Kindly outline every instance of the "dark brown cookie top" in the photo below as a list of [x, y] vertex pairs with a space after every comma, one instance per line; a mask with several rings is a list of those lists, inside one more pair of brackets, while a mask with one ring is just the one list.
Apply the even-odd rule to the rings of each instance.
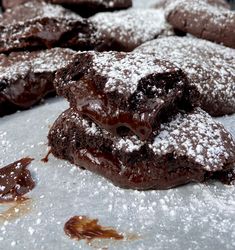
[[99, 50], [109, 50], [128, 51], [132, 50], [141, 44], [147, 41], [151, 40], [159, 36], [163, 36], [174, 35], [173, 30], [171, 26], [166, 22], [164, 15], [164, 11], [161, 9], [129, 9], [127, 10], [120, 11], [113, 13], [99, 13], [92, 17], [90, 19], [97, 29], [97, 38], [100, 42], [100, 45], [96, 48]]
[[82, 18], [72, 12], [65, 9], [60, 6], [56, 5], [47, 4], [43, 2], [37, 1], [31, 1], [27, 3], [16, 7], [17, 8], [7, 10], [1, 17], [0, 15], [0, 24], [5, 27], [10, 26], [15, 24], [19, 24], [26, 22], [31, 22], [38, 21], [44, 18], [55, 18], [67, 20], [74, 19], [84, 20]]
[[154, 53], [147, 56], [141, 53], [108, 52], [102, 52], [104, 53], [90, 51], [92, 52], [88, 52], [78, 53], [73, 61], [82, 62], [83, 66], [82, 68], [78, 69], [75, 68], [70, 70], [65, 74], [64, 78], [60, 78], [60, 74], [58, 74], [57, 87], [59, 92], [74, 82], [73, 76], [78, 73], [76, 70], [82, 70], [81, 75], [84, 75], [91, 80], [96, 78], [101, 79], [102, 77], [104, 85], [100, 86], [101, 90], [106, 93], [111, 92], [115, 92], [129, 96], [136, 91], [139, 83], [141, 79], [154, 74], [156, 75], [166, 73], [176, 73], [180, 71], [175, 65], [164, 60], [159, 60]]
[[91, 34], [93, 31], [90, 23], [86, 20], [66, 9], [60, 6], [56, 5], [47, 4], [43, 2], [33, 1], [17, 6], [13, 9], [9, 9], [0, 16], [0, 52], [8, 52], [25, 49], [51, 48], [57, 46], [69, 46], [73, 47], [80, 46], [89, 46], [90, 42]]
[[1, 92], [3, 89], [2, 84], [3, 86], [4, 82], [8, 85], [15, 81], [20, 79], [24, 79], [30, 72], [36, 74], [45, 73], [49, 72], [54, 73], [58, 70], [66, 66], [71, 62], [75, 52], [69, 49], [57, 48], [52, 49], [40, 51], [30, 52], [14, 52], [7, 56], [5, 55], [1, 55], [0, 66], [0, 86]]
[[[108, 9], [109, 8], [126, 8], [131, 6], [131, 0], [45, 0], [45, 2], [48, 2], [56, 4], [67, 4], [78, 5], [85, 4], [89, 7], [90, 4], [93, 4], [100, 5]], [[29, 2], [32, 0], [3, 0], [2, 3], [3, 7], [6, 8], [11, 8], [15, 6], [19, 5], [23, 3]], [[37, 1], [41, 1], [43, 0], [39, 0]]]
[[181, 30], [179, 31], [187, 32], [201, 38], [218, 43], [221, 43], [229, 47], [235, 48], [235, 12], [232, 11], [220, 6], [213, 5], [203, 0], [178, 0], [170, 2], [166, 10], [166, 17], [168, 22], [175, 28]]
[[[76, 12], [82, 16], [87, 17], [92, 15], [98, 12], [106, 11], [110, 11], [124, 9], [128, 8], [132, 6], [132, 0], [45, 0], [43, 1], [46, 2], [54, 4], [59, 4]], [[24, 3], [31, 2], [31, 0], [2, 0], [2, 5], [4, 9], [12, 8], [16, 7], [16, 6]], [[35, 0], [39, 2], [44, 0], [42, 0]]]
[[202, 108], [211, 114], [216, 116], [220, 115], [229, 114], [235, 112], [235, 50], [204, 40], [191, 37], [176, 37], [171, 37], [163, 38], [151, 41], [143, 45], [136, 49], [137, 52], [148, 53], [155, 53], [156, 57], [168, 60], [173, 63], [186, 72], [190, 82], [196, 86], [201, 94], [202, 98]]
[[131, 7], [132, 3], [132, 1], [130, 0], [49, 0], [49, 2], [57, 4], [64, 4], [83, 5], [81, 4], [87, 5], [87, 7], [91, 6], [92, 5], [102, 6], [107, 9], [115, 9], [115, 8], [119, 9]]
[[55, 94], [55, 89], [53, 83], [56, 71], [66, 66], [72, 59], [75, 52], [69, 49], [56, 48], [49, 50], [38, 51], [32, 52], [14, 52], [8, 55], [0, 55], [0, 117], [9, 114], [13, 113], [18, 110], [26, 109], [39, 102], [44, 97], [49, 94]]

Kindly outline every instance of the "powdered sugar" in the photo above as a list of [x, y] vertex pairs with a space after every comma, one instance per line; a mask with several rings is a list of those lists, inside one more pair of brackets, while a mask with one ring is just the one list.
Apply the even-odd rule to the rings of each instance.
[[[234, 83], [235, 79], [235, 50], [204, 40], [191, 37], [167, 37], [148, 42], [136, 49], [137, 52], [148, 53], [155, 53], [156, 57], [168, 60], [184, 70], [187, 73], [190, 80], [198, 89], [201, 93], [203, 100], [202, 107], [204, 108], [212, 114], [216, 112], [220, 112], [221, 108], [225, 109], [224, 113], [235, 112], [235, 87]], [[209, 108], [212, 103], [214, 111]]]
[[221, 43], [231, 48], [235, 48], [235, 13], [232, 11], [227, 9], [223, 6], [215, 6], [203, 0], [191, 0], [187, 1], [179, 0], [175, 0], [177, 1], [172, 1], [166, 9], [166, 17], [168, 22], [172, 24], [174, 28], [178, 29], [184, 32], [192, 34], [198, 37], [206, 39], [220, 44]]
[[[167, 154], [173, 152], [176, 158], [186, 156], [190, 159], [194, 159], [195, 162], [199, 164], [208, 171], [217, 171], [223, 168], [226, 160], [229, 159], [230, 155], [234, 153], [235, 145], [231, 137], [224, 129], [221, 125], [215, 123], [205, 112], [198, 110], [191, 114], [179, 115], [168, 124], [162, 124], [159, 135], [155, 139], [151, 147], [157, 155]], [[224, 140], [224, 135], [227, 133], [228, 139]]]
[[[1, 32], [0, 33], [0, 40], [1, 44], [0, 51], [5, 52], [18, 51], [24, 49], [29, 49], [50, 48], [57, 46], [62, 46], [64, 42], [67, 47], [72, 46], [81, 46], [88, 40], [90, 41], [88, 37], [92, 29], [90, 23], [86, 20], [66, 9], [60, 6], [48, 4], [38, 1], [31, 1], [21, 5], [20, 5], [3, 13], [0, 19]], [[67, 42], [66, 38], [71, 41], [71, 36], [67, 37], [68, 34], [73, 31], [74, 35], [73, 44], [66, 44]], [[83, 30], [85, 25], [88, 29]], [[77, 36], [74, 31], [76, 28]]]
[[170, 72], [178, 69], [173, 65], [165, 61], [159, 61], [154, 54], [150, 54], [147, 56], [141, 53], [118, 53], [112, 52], [96, 53], [90, 52], [93, 58], [92, 63], [91, 69], [95, 70], [99, 74], [107, 79], [105, 86], [105, 91], [108, 92], [117, 91], [121, 93], [126, 92], [133, 93], [136, 89], [141, 78], [145, 77], [152, 74], [160, 74]]
[[54, 49], [35, 52], [23, 52], [13, 53], [8, 56], [3, 56], [0, 65], [0, 80], [11, 81], [16, 80], [20, 78], [24, 78], [30, 72], [32, 73], [53, 72], [66, 66], [72, 59], [75, 52], [69, 49], [55, 48]]
[[123, 138], [119, 138], [115, 144], [116, 149], [121, 150], [123, 150], [128, 153], [139, 150], [144, 144], [144, 142], [143, 142], [139, 140], [138, 140], [136, 136], [132, 136], [130, 139], [126, 138], [127, 139]]
[[167, 24], [164, 15], [164, 11], [161, 9], [130, 9], [126, 10], [120, 11], [113, 13], [99, 13], [89, 19], [94, 23], [98, 30], [97, 37], [100, 39], [104, 39], [105, 44], [111, 41], [115, 41], [125, 48], [125, 49], [130, 51], [142, 43], [146, 41], [152, 40], [160, 35], [172, 35], [173, 32], [169, 24]]
[[223, 6], [215, 3], [211, 4], [207, 3], [210, 1], [200, 0], [190, 0], [186, 1], [182, 0], [173, 0], [175, 1], [170, 1], [170, 2], [166, 9], [166, 16], [168, 15], [177, 8], [181, 9], [182, 12], [191, 12], [194, 14], [204, 14], [205, 15], [199, 16], [200, 20], [203, 20], [203, 18], [206, 18], [206, 14], [212, 15], [214, 22], [221, 26], [225, 25], [226, 19], [230, 19], [234, 18], [234, 14]]
[[[74, 19], [77, 20], [81, 20], [83, 19], [79, 16], [70, 11], [65, 9], [62, 7], [58, 5], [54, 5], [42, 2], [40, 3], [37, 1], [29, 1], [24, 4], [16, 7], [12, 9], [7, 9], [5, 13], [0, 17], [0, 24], [5, 26], [7, 28], [8, 24], [10, 26], [18, 24], [23, 25], [25, 21], [30, 22], [44, 18], [54, 18], [59, 19], [70, 20]], [[8, 19], [12, 17], [13, 17], [11, 21]]]

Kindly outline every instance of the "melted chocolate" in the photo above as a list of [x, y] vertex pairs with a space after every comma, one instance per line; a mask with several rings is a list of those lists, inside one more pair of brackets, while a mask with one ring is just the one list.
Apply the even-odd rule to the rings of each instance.
[[49, 157], [52, 152], [51, 149], [50, 149], [44, 158], [41, 159], [42, 162], [47, 163], [49, 161]]
[[[175, 113], [178, 106], [177, 100], [181, 100], [183, 93], [180, 87], [174, 86], [174, 83], [170, 83], [166, 76], [160, 82], [159, 87], [167, 98], [164, 102], [158, 102], [159, 96], [155, 97], [155, 93], [152, 91], [144, 89], [146, 86], [140, 87], [138, 94], [133, 94], [129, 99], [129, 108], [125, 108], [123, 109], [121, 104], [112, 103], [105, 94], [97, 90], [97, 87], [92, 83], [94, 82], [82, 78], [82, 88], [78, 95], [71, 99], [71, 106], [76, 108], [80, 113], [88, 117], [103, 128], [111, 132], [112, 134], [122, 136], [129, 135], [131, 132], [137, 135], [141, 140], [145, 140], [149, 138], [154, 128], [154, 130], [159, 128], [161, 122], [166, 118], [166, 114], [170, 116]], [[144, 98], [144, 100], [138, 100], [138, 96], [141, 93], [150, 99]], [[176, 94], [173, 98], [171, 92], [173, 88]], [[77, 75], [73, 79], [77, 80]], [[86, 96], [88, 92], [90, 96]], [[171, 103], [176, 103], [175, 106]]]
[[18, 197], [20, 198], [16, 198], [16, 200], [12, 201], [1, 201], [1, 206], [5, 207], [6, 205], [6, 209], [2, 212], [0, 214], [0, 221], [6, 221], [13, 220], [22, 216], [23, 216], [28, 213], [31, 209], [31, 199], [29, 199], [25, 197]]
[[35, 184], [31, 176], [31, 174], [27, 167], [33, 160], [32, 158], [23, 158], [0, 169], [0, 202], [12, 201], [17, 200], [34, 188]]
[[[70, 109], [61, 114], [51, 129], [48, 137], [52, 152], [56, 157], [70, 161], [70, 162], [102, 176], [110, 180], [113, 184], [123, 188], [128, 188], [141, 190], [154, 189], [166, 189], [192, 182], [203, 182], [211, 177], [216, 172], [226, 171], [234, 167], [235, 157], [235, 145], [231, 137], [225, 129], [202, 110], [198, 109], [189, 114], [178, 114], [172, 121], [162, 124], [159, 135], [153, 134], [153, 139], [146, 142], [142, 142], [136, 137], [131, 136], [123, 137], [114, 136], [90, 120], [81, 116], [75, 109]], [[201, 148], [201, 153], [197, 152], [199, 147]], [[216, 149], [211, 152], [211, 148]], [[215, 135], [217, 132], [220, 136]]]
[[65, 223], [64, 230], [65, 232], [70, 238], [78, 240], [86, 240], [88, 243], [95, 239], [106, 239], [123, 240], [124, 236], [113, 229], [109, 227], [102, 227], [102, 226], [98, 224], [98, 220], [96, 219], [91, 219], [85, 216], [75, 216]]
[[[154, 54], [145, 55], [137, 53], [118, 53], [120, 52], [91, 53], [90, 52], [78, 54], [73, 58], [73, 62], [63, 69], [57, 72], [55, 83], [58, 95], [66, 97], [70, 103], [70, 107], [75, 108], [79, 113], [88, 117], [103, 128], [115, 135], [123, 136], [124, 135], [135, 134], [143, 141], [148, 139], [152, 132], [158, 129], [163, 122], [182, 109], [188, 111], [197, 104], [197, 99], [198, 95], [197, 90], [189, 85], [186, 75], [180, 69], [169, 63], [163, 60], [159, 61]], [[152, 65], [146, 73], [140, 70], [149, 64]], [[130, 68], [127, 71], [126, 67]]]

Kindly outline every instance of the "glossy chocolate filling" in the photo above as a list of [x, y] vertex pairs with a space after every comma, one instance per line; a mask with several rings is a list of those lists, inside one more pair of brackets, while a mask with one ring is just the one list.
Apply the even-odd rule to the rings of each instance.
[[[76, 87], [72, 86], [70, 91], [69, 98], [72, 107], [75, 107], [82, 114], [88, 117], [100, 126], [115, 135], [122, 136], [133, 134], [137, 135], [142, 140], [147, 140], [154, 130], [158, 130], [162, 122], [166, 122], [168, 118], [175, 114], [179, 109], [190, 110], [192, 106], [190, 101], [186, 100], [185, 94], [187, 91], [182, 81], [180, 76], [176, 77], [172, 77], [170, 73], [158, 76], [150, 76], [154, 79], [146, 79], [142, 82], [139, 85], [136, 92], [131, 95], [124, 103], [114, 103], [112, 97], [113, 93], [104, 93], [98, 89], [92, 81], [82, 78], [78, 83]], [[77, 80], [77, 76], [74, 76], [73, 80]], [[194, 98], [196, 99], [199, 95], [195, 94]]]

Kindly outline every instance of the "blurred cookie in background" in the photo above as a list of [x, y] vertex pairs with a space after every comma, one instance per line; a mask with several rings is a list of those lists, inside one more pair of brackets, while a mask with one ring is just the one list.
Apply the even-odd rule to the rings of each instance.
[[[84, 17], [87, 17], [92, 15], [98, 12], [107, 11], [112, 11], [117, 10], [124, 9], [128, 8], [132, 6], [132, 0], [46, 0], [44, 1], [50, 3], [55, 4], [59, 4], [76, 12], [80, 15]], [[3, 0], [2, 3], [4, 9], [11, 8], [20, 4], [28, 2], [32, 2], [29, 0]], [[37, 0], [40, 1], [42, 0]]]
[[53, 83], [56, 71], [64, 67], [69, 63], [70, 63], [73, 57], [76, 52], [69, 49], [57, 48], [53, 48], [55, 49], [41, 51], [29, 52], [14, 52], [7, 56], [2, 54], [0, 56], [0, 117], [14, 112], [18, 110], [28, 109], [33, 105], [39, 102], [41, 99], [49, 94], [55, 94]]
[[167, 6], [166, 11], [166, 18], [169, 23], [176, 29], [182, 32], [189, 33], [197, 37], [201, 38], [217, 43], [222, 44], [228, 47], [235, 48], [235, 12], [230, 10], [223, 7], [214, 6], [203, 0], [177, 0], [172, 2]]
[[190, 82], [191, 83], [196, 86], [201, 94], [201, 107], [211, 115], [214, 116], [220, 116], [235, 113], [235, 50], [233, 49], [204, 40], [193, 37], [182, 37], [172, 36], [151, 41], [144, 44], [137, 48], [135, 51], [145, 53], [155, 53], [157, 58], [161, 58], [170, 62], [173, 63], [184, 71], [187, 75]]
[[161, 36], [167, 36], [174, 35], [173, 27], [167, 23], [165, 19], [164, 12], [162, 9], [137, 9], [131, 8], [131, 9], [120, 11], [113, 13], [109, 12], [99, 13], [89, 19], [96, 29], [97, 29], [96, 38], [97, 45], [96, 49], [99, 51], [115, 50], [116, 51], [131, 51], [143, 43], [147, 41], [155, 39]]
[[31, 1], [7, 10], [0, 17], [0, 52], [8, 53], [13, 51], [26, 50], [35, 50], [47, 48], [49, 49], [53, 47], [67, 47], [79, 50], [87, 50], [93, 48], [92, 43], [95, 42], [93, 38], [94, 29], [90, 22], [69, 10], [59, 5], [54, 5], [43, 2]]

